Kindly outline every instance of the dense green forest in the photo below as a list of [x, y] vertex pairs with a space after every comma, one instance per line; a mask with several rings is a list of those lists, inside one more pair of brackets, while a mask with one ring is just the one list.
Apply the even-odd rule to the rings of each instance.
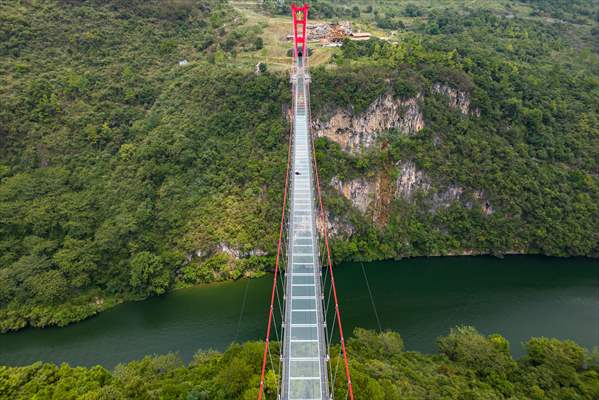
[[[0, 3], [0, 312], [0, 330], [64, 324], [87, 317], [118, 302], [160, 294], [175, 287], [254, 274], [272, 267], [287, 151], [289, 84], [285, 73], [258, 73], [237, 60], [238, 54], [259, 48], [261, 27], [243, 25], [244, 16], [223, 1], [25, 0]], [[386, 145], [352, 156], [324, 138], [317, 141], [318, 158], [326, 183], [334, 177], [369, 177], [383, 173], [394, 179], [396, 162], [411, 160], [431, 177], [434, 189], [459, 184], [471, 198], [474, 190], [483, 190], [495, 213], [486, 216], [467, 199], [432, 213], [424, 197], [410, 203], [399, 198], [389, 203], [384, 226], [354, 209], [333, 188], [326, 188], [325, 202], [332, 215], [353, 225], [354, 232], [334, 240], [335, 259], [368, 260], [472, 251], [499, 255], [509, 252], [599, 256], [599, 15], [596, 1], [575, 1], [575, 7], [564, 7], [562, 1], [488, 2], [488, 8], [474, 10], [449, 2], [432, 7], [417, 1], [395, 6], [382, 2], [369, 10], [366, 2], [348, 2], [349, 13], [329, 15], [313, 3], [316, 17], [342, 17], [386, 29], [384, 19], [397, 21], [397, 41], [346, 42], [327, 65], [313, 70], [312, 107], [314, 116], [323, 117], [339, 106], [361, 112], [380, 96], [389, 92], [399, 99], [419, 96], [426, 126], [418, 135], [406, 136], [390, 130], [381, 137]], [[466, 92], [480, 115], [464, 115], [448, 106], [447, 98], [431, 90], [436, 82]]]
[[[526, 355], [517, 361], [512, 358], [507, 340], [498, 334], [483, 336], [472, 327], [459, 327], [452, 330], [449, 335], [438, 339], [439, 354], [433, 355], [404, 351], [402, 339], [398, 333], [390, 332], [379, 333], [358, 329], [348, 343], [352, 381], [356, 400], [431, 399], [503, 399], [570, 400], [596, 399], [599, 395], [599, 354], [591, 354], [573, 342], [534, 337], [525, 343]], [[99, 366], [88, 368], [38, 363], [23, 367], [0, 367], [0, 397], [13, 400], [38, 398], [51, 399], [184, 399], [189, 400], [212, 399], [255, 399], [258, 391], [263, 348], [264, 344], [259, 342], [249, 342], [242, 345], [234, 344], [224, 353], [210, 352], [198, 352], [189, 365], [185, 365], [177, 355], [148, 356], [141, 360], [118, 365], [111, 372]], [[277, 375], [269, 368], [265, 383], [266, 399], [276, 399]], [[345, 381], [340, 378], [336, 380], [335, 398], [345, 398]], [[274, 343], [273, 359], [278, 360], [278, 346]]]
[[[333, 144], [320, 141], [321, 166], [326, 176], [342, 175], [346, 178], [371, 175], [378, 170], [385, 171], [401, 160], [413, 160], [419, 168], [427, 172], [439, 189], [454, 185], [474, 190], [482, 188], [496, 211], [490, 215], [460, 202], [431, 214], [425, 202], [392, 204], [388, 223], [382, 230], [364, 222], [363, 216], [355, 213], [349, 217], [361, 233], [337, 245], [342, 255], [366, 260], [410, 255], [445, 254], [467, 249], [500, 254], [513, 250], [562, 256], [574, 255], [597, 256], [599, 249], [599, 181], [596, 174], [599, 169], [599, 65], [596, 54], [579, 50], [585, 42], [563, 36], [561, 27], [515, 19], [503, 19], [481, 10], [463, 15], [452, 12], [436, 16], [403, 37], [400, 45], [374, 40], [360, 43], [346, 42], [336, 60], [341, 68], [334, 75], [317, 70], [313, 90], [315, 109], [324, 109], [326, 104], [351, 100], [355, 107], [369, 104], [377, 97], [391, 89], [398, 98], [425, 92], [423, 104], [426, 127], [416, 135], [410, 136], [389, 132], [384, 150], [356, 157], [345, 155]], [[480, 115], [463, 115], [447, 106], [447, 99], [431, 92], [436, 81], [469, 94]], [[343, 215], [346, 203], [339, 200], [328, 208]], [[334, 87], [339, 75], [349, 78], [350, 84]]]
[[[277, 200], [283, 181], [286, 124], [280, 108], [290, 95], [284, 77], [256, 76], [246, 71], [221, 66], [240, 48], [239, 33], [222, 28], [238, 17], [230, 9], [213, 2], [166, 1], [53, 2], [17, 2], [2, 5], [2, 96], [0, 112], [0, 221], [0, 330], [13, 329], [27, 325], [62, 324], [81, 319], [118, 301], [162, 293], [174, 284], [235, 278], [246, 268], [261, 269], [269, 258], [248, 257], [236, 264], [219, 254], [202, 265], [185, 265], [187, 258], [201, 251], [212, 255], [221, 243], [244, 252], [259, 248], [270, 251], [276, 235]], [[182, 58], [191, 62], [186, 66], [177, 64]]]

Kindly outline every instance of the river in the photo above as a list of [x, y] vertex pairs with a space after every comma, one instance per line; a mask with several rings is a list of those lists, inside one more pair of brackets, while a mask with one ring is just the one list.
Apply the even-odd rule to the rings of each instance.
[[[503, 259], [488, 257], [451, 257], [419, 258], [390, 262], [364, 263], [365, 270], [382, 329], [398, 330], [405, 341], [406, 349], [431, 353], [436, 351], [435, 341], [438, 336], [447, 334], [451, 327], [462, 324], [473, 325], [485, 334], [498, 332], [509, 339], [514, 356], [523, 355], [522, 342], [534, 335], [571, 339], [588, 348], [599, 345], [599, 261], [579, 258], [565, 259], [530, 256], [510, 256]], [[175, 351], [187, 362], [198, 349], [224, 350], [231, 342], [264, 339], [268, 304], [272, 279], [270, 275], [263, 278], [207, 285], [175, 291], [164, 296], [118, 306], [88, 320], [62, 328], [31, 329], [0, 335], [0, 364], [23, 365], [39, 360], [49, 362], [88, 366], [98, 364], [111, 368], [118, 363], [140, 358], [147, 354], [162, 354]], [[356, 326], [378, 329], [378, 324], [360, 263], [346, 263], [334, 269], [345, 331], [349, 335]]]

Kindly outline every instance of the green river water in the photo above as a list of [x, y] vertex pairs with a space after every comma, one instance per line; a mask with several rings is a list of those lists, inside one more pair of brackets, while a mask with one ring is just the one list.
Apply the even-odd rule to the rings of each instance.
[[[521, 343], [532, 336], [544, 336], [571, 339], [588, 348], [599, 345], [599, 261], [586, 259], [563, 259], [528, 256], [511, 256], [504, 259], [488, 257], [464, 257], [420, 258], [391, 262], [364, 263], [382, 328], [399, 331], [408, 349], [434, 353], [436, 337], [447, 334], [451, 327], [462, 324], [473, 325], [486, 334], [497, 332], [507, 337], [515, 356], [523, 354]], [[176, 291], [164, 296], [118, 306], [88, 320], [62, 328], [31, 329], [0, 335], [0, 364], [19, 365], [28, 364], [38, 360], [84, 366], [99, 364], [109, 367], [150, 354], [178, 353], [187, 362], [198, 349], [223, 350], [233, 341], [264, 339], [272, 275], [263, 278], [210, 285]], [[347, 336], [356, 326], [377, 329], [377, 323], [360, 264], [348, 263], [334, 269], [344, 326]]]

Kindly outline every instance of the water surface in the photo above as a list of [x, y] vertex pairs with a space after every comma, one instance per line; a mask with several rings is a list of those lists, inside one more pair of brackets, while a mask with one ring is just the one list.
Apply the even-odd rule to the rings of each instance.
[[[436, 352], [435, 340], [438, 336], [447, 334], [451, 327], [463, 324], [473, 325], [486, 334], [497, 332], [507, 337], [516, 356], [523, 353], [521, 343], [534, 335], [571, 339], [589, 348], [599, 345], [599, 261], [584, 259], [563, 259], [527, 256], [511, 256], [501, 260], [490, 257], [465, 257], [421, 258], [390, 262], [366, 263], [365, 269], [382, 329], [392, 329], [400, 332], [408, 350]], [[187, 362], [198, 349], [224, 350], [231, 342], [264, 339], [272, 276], [256, 279], [210, 285], [176, 291], [165, 296], [121, 305], [88, 320], [62, 328], [31, 329], [0, 335], [0, 364], [25, 365], [38, 360], [84, 366], [99, 364], [108, 367], [146, 355], [176, 352]], [[348, 263], [336, 268], [335, 273], [345, 331], [349, 334], [356, 326], [379, 329], [360, 263]]]

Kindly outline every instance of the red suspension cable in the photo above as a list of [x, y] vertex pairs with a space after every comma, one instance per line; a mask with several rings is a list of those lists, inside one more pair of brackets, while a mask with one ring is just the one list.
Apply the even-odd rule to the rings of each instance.
[[270, 337], [271, 326], [273, 318], [275, 295], [279, 270], [279, 264], [281, 252], [282, 238], [283, 239], [287, 197], [289, 178], [289, 174], [291, 159], [291, 138], [289, 138], [288, 153], [288, 159], [286, 173], [285, 184], [281, 217], [279, 236], [277, 247], [277, 251], [271, 296], [268, 322], [265, 345], [262, 364], [260, 384], [258, 400], [261, 400], [263, 395], [265, 374]]
[[316, 186], [320, 209], [320, 214], [324, 232], [323, 233], [326, 248], [328, 265], [335, 306], [336, 316], [340, 337], [341, 347], [345, 366], [345, 370], [348, 386], [349, 399], [354, 400], [353, 393], [353, 389], [344, 338], [340, 313], [335, 283], [332, 266], [329, 243], [328, 242], [328, 228], [321, 194], [320, 185], [314, 140], [312, 140], [312, 145], [313, 161], [316, 180]]

